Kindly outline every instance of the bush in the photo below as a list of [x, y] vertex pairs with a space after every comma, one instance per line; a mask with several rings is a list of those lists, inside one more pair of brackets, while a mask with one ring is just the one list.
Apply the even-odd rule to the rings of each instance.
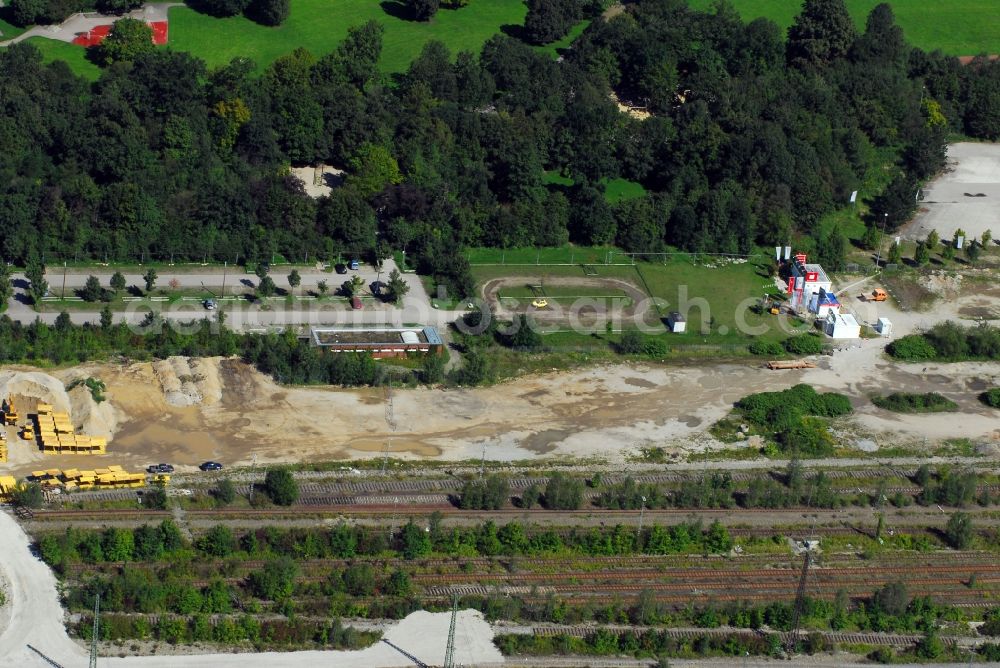
[[818, 394], [812, 386], [803, 383], [782, 391], [757, 393], [746, 396], [736, 403], [736, 408], [740, 410], [748, 421], [760, 426], [773, 428], [777, 431], [794, 423], [796, 419], [804, 415], [811, 415], [825, 417], [839, 417], [853, 412], [850, 401], [845, 395], [834, 393]]
[[753, 342], [748, 346], [748, 350], [751, 354], [759, 356], [767, 356], [771, 357], [781, 355], [785, 353], [784, 347], [777, 342], [771, 341], [764, 341], [758, 340]]
[[1000, 388], [993, 388], [980, 395], [980, 400], [987, 405], [994, 408], [1000, 408]]
[[799, 423], [777, 434], [778, 442], [784, 452], [813, 457], [824, 457], [832, 455], [836, 444], [825, 423], [817, 419], [805, 417]]
[[970, 516], [962, 512], [957, 512], [950, 517], [945, 529], [945, 535], [948, 542], [953, 548], [960, 550], [968, 548], [971, 544], [973, 533], [972, 522]]
[[958, 409], [958, 404], [937, 393], [912, 393], [898, 392], [883, 396], [875, 396], [871, 398], [873, 404], [884, 409], [904, 413], [921, 413], [954, 411]]
[[463, 509], [490, 510], [498, 510], [506, 504], [510, 493], [506, 479], [498, 475], [492, 475], [484, 480], [470, 481], [463, 486], [460, 497], [459, 506]]
[[937, 356], [937, 352], [932, 344], [922, 334], [912, 334], [901, 337], [887, 346], [887, 353], [894, 358], [909, 361], [931, 360]]
[[218, 504], [224, 506], [231, 504], [235, 500], [236, 494], [235, 487], [229, 478], [223, 478], [219, 482], [215, 492], [215, 498]]
[[788, 353], [798, 355], [807, 355], [820, 353], [823, 349], [823, 341], [819, 336], [812, 334], [804, 334], [790, 337], [783, 342], [783, 347]]
[[299, 492], [297, 483], [289, 470], [282, 468], [269, 470], [265, 476], [264, 491], [274, 504], [284, 506], [291, 506], [298, 498]]
[[21, 485], [13, 492], [12, 499], [15, 504], [19, 506], [35, 509], [41, 508], [44, 501], [44, 495], [41, 486], [37, 483], [29, 483]]
[[576, 510], [580, 508], [583, 496], [583, 483], [577, 479], [567, 477], [560, 473], [555, 473], [550, 477], [545, 489], [544, 500], [545, 507], [551, 510]]
[[621, 354], [637, 354], [642, 352], [643, 343], [641, 334], [636, 330], [629, 329], [623, 332], [619, 342], [616, 347], [617, 351]]

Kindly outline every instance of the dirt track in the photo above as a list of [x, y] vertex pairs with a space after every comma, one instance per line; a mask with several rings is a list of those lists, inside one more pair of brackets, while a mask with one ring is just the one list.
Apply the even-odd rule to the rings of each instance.
[[[582, 298], [576, 301], [576, 317], [583, 322], [598, 320], [601, 325], [608, 314], [621, 318], [632, 318], [647, 311], [650, 303], [648, 295], [634, 284], [622, 279], [602, 277], [564, 277], [550, 276], [545, 278], [545, 285], [552, 287], [557, 286], [611, 288], [624, 291], [627, 301], [621, 297], [604, 297]], [[520, 300], [512, 309], [511, 301], [499, 299], [501, 288], [525, 285], [528, 279], [522, 276], [489, 280], [481, 288], [483, 299], [495, 309], [495, 313], [501, 317], [510, 317], [514, 314], [530, 313], [534, 318], [549, 320], [564, 320], [571, 316], [568, 312], [571, 305], [569, 301], [550, 299], [547, 307], [535, 308], [531, 306], [531, 299]]]

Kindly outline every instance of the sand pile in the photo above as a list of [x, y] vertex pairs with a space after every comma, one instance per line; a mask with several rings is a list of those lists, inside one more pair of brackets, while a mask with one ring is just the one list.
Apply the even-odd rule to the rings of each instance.
[[[71, 412], [71, 401], [62, 382], [54, 377], [40, 372], [27, 372], [8, 371], [0, 373], [0, 399], [5, 401], [11, 396], [35, 399], [37, 403], [47, 403], [53, 406], [54, 410], [60, 412]], [[34, 410], [34, 405], [24, 406], [17, 404], [18, 411], [23, 415]]]
[[168, 404], [179, 407], [215, 403], [221, 399], [221, 385], [215, 360], [196, 359], [174, 356], [153, 364], [153, 369], [163, 391]]
[[120, 411], [115, 408], [108, 399], [100, 403], [95, 402], [89, 389], [83, 385], [79, 385], [68, 393], [71, 403], [71, 418], [74, 426], [78, 432], [92, 436], [103, 436], [110, 441], [118, 429], [121, 416]]

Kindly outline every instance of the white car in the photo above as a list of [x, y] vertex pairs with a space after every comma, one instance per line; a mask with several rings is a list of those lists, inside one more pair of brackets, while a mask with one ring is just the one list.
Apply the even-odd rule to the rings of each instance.
[[206, 299], [203, 303], [205, 310], [216, 310], [218, 306], [216, 301], [213, 299]]

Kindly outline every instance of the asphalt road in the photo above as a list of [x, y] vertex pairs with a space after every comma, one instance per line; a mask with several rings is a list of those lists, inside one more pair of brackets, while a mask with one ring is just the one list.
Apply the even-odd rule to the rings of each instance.
[[[249, 331], [299, 326], [364, 325], [401, 326], [405, 324], [435, 325], [441, 332], [465, 311], [440, 310], [433, 307], [430, 298], [418, 276], [408, 273], [402, 275], [410, 290], [398, 306], [367, 299], [362, 310], [351, 310], [342, 300], [330, 302], [273, 299], [264, 304], [235, 296], [219, 301], [227, 326], [237, 331]], [[207, 290], [220, 295], [225, 284], [225, 295], [253, 292], [258, 278], [245, 272], [218, 268], [175, 273], [161, 272], [157, 279], [157, 287], [172, 284], [179, 288]], [[396, 266], [392, 259], [386, 261], [380, 274], [368, 265], [346, 275], [316, 271], [301, 271], [301, 285], [293, 291], [297, 295], [306, 295], [322, 281], [326, 281], [332, 291], [355, 274], [364, 278], [366, 288], [380, 278], [384, 281]], [[30, 323], [37, 318], [49, 325], [55, 322], [59, 312], [37, 313], [26, 294], [27, 282], [23, 274], [13, 274], [15, 291], [5, 315], [24, 323]], [[113, 272], [93, 269], [81, 271], [49, 267], [45, 277], [51, 290], [60, 291], [83, 287], [88, 277], [95, 274], [106, 288]], [[164, 320], [175, 323], [198, 322], [205, 318], [214, 319], [217, 312], [206, 310], [199, 300], [187, 300], [170, 304], [163, 302], [155, 307]], [[152, 307], [145, 301], [128, 304], [124, 311], [114, 313], [115, 321], [137, 326], [145, 320]], [[78, 324], [100, 322], [100, 308], [89, 310], [70, 310], [71, 322]], [[126, 286], [145, 287], [140, 273], [125, 273]], [[271, 276], [279, 287], [289, 289], [284, 274], [276, 272]]]

